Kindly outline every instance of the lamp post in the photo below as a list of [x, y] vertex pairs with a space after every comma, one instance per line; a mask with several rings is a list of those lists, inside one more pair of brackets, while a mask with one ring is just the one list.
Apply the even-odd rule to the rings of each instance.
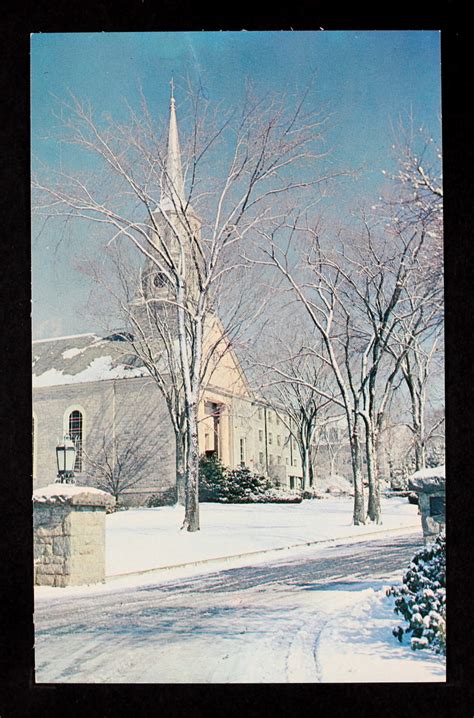
[[56, 483], [75, 483], [74, 473], [74, 469], [76, 454], [76, 449], [75, 444], [69, 435], [65, 435], [63, 442], [56, 446], [56, 454], [58, 473]]

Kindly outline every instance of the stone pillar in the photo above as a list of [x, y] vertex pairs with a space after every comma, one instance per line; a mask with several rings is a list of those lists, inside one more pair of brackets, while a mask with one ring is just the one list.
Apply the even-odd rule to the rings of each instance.
[[408, 485], [409, 490], [417, 493], [422, 526], [424, 536], [424, 540], [426, 544], [430, 543], [435, 540], [438, 535], [445, 531], [445, 467], [443, 466], [418, 471], [409, 478]]
[[109, 494], [98, 489], [67, 484], [55, 483], [34, 491], [33, 496], [34, 551], [34, 584], [60, 587], [105, 582], [105, 516], [106, 508], [115, 505], [115, 499]]

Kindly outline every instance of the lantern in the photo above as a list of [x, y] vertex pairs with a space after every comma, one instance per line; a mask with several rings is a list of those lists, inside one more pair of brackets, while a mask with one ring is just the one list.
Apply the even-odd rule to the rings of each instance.
[[65, 483], [74, 483], [74, 468], [76, 456], [76, 448], [72, 439], [67, 435], [65, 435], [63, 442], [56, 446], [56, 454], [58, 474], [58, 482]]

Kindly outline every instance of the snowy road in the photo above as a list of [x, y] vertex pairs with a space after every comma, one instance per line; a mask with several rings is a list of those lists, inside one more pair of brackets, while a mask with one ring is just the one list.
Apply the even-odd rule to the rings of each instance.
[[421, 542], [419, 532], [412, 535], [386, 537], [345, 546], [307, 549], [300, 557], [172, 580], [159, 579], [156, 583], [137, 587], [87, 592], [79, 596], [39, 599], [35, 609], [36, 639], [36, 681], [40, 683], [60, 682], [167, 683], [218, 683], [317, 682], [319, 678], [315, 655], [319, 633], [338, 611], [354, 604], [354, 599], [366, 589], [378, 589], [396, 573], [400, 577]]

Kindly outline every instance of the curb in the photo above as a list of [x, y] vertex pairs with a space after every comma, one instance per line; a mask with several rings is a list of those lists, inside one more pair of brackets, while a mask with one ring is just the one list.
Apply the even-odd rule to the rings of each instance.
[[325, 544], [344, 545], [348, 539], [375, 536], [382, 534], [395, 533], [411, 532], [415, 529], [422, 530], [418, 521], [416, 524], [397, 528], [385, 529], [342, 537], [338, 537], [329, 539], [321, 539], [278, 547], [245, 552], [221, 557], [215, 557], [165, 566], [161, 566], [142, 570], [110, 575], [105, 578], [106, 583], [132, 576], [145, 575], [151, 573], [162, 572], [189, 567], [195, 567], [239, 559], [252, 556], [262, 556], [267, 554], [280, 552], [302, 547], [320, 544]]

